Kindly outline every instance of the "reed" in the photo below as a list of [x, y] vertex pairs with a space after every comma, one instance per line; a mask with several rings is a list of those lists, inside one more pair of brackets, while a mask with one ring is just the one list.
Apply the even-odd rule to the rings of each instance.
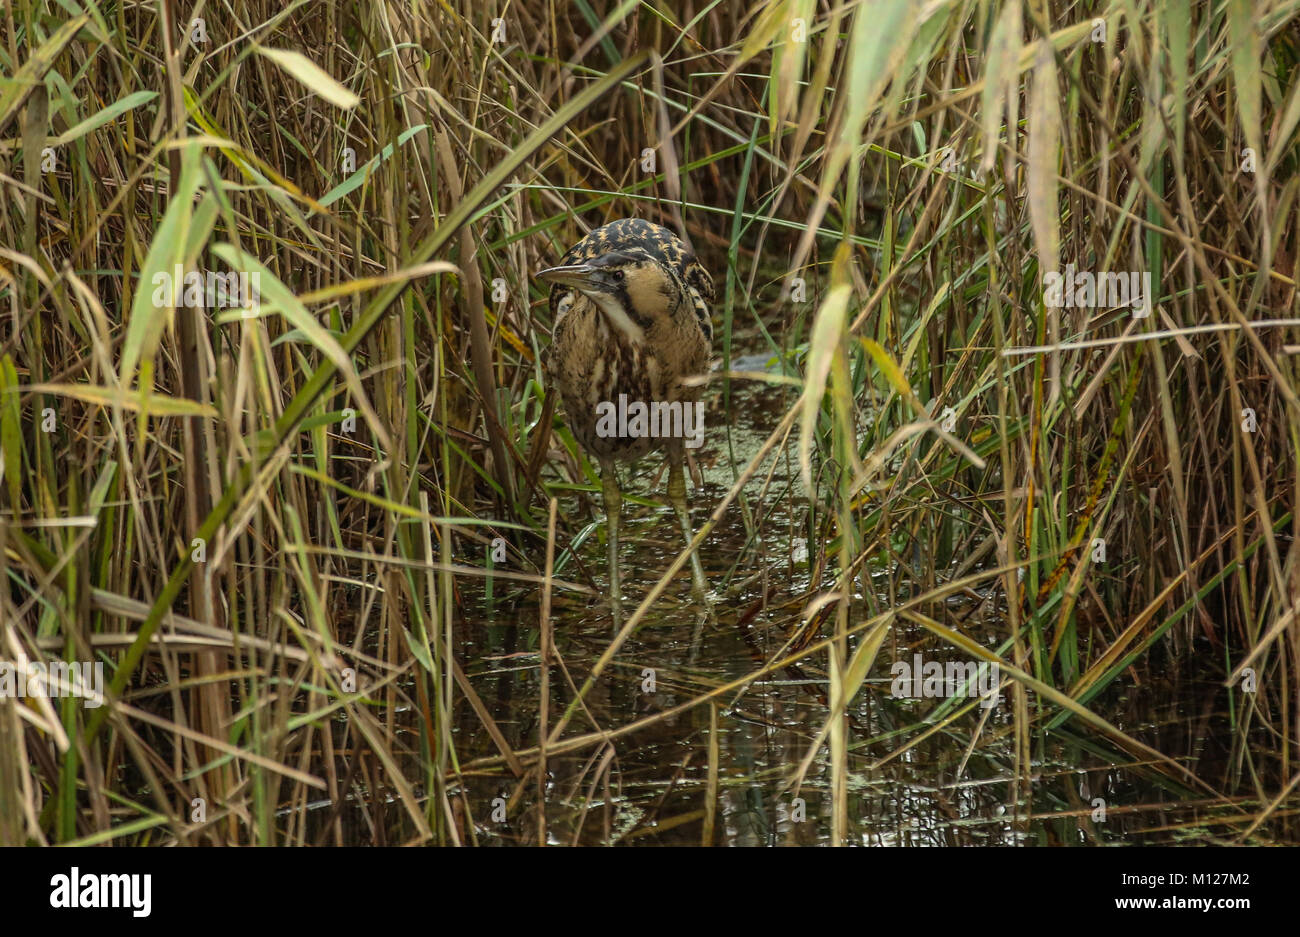
[[[1024, 830], [1037, 809], [1033, 765], [1058, 744], [1131, 765], [1172, 798], [1203, 802], [1204, 837], [1295, 842], [1300, 649], [1295, 538], [1300, 407], [1297, 391], [1297, 2], [1264, 2], [730, 2], [363, 3], [239, 0], [217, 5], [13, 1], [0, 16], [0, 661], [102, 662], [105, 706], [73, 698], [0, 700], [0, 844], [481, 844], [487, 777], [533, 843], [601, 811], [605, 842], [645, 836], [592, 803], [617, 774], [620, 742], [687, 713], [708, 737], [696, 808], [659, 826], [690, 825], [690, 841], [717, 842], [730, 783], [716, 735], [760, 682], [802, 668], [825, 679], [802, 756], [765, 780], [775, 790], [825, 789], [829, 841], [854, 839], [853, 778], [941, 732], [970, 753], [1009, 744], [1011, 821]], [[633, 615], [587, 659], [571, 655], [565, 626], [604, 586], [590, 508], [599, 479], [546, 401], [538, 357], [552, 325], [537, 271], [599, 222], [639, 215], [687, 234], [719, 286], [707, 443], [731, 482], [693, 500], [711, 583], [735, 610], [720, 624], [762, 632], [762, 659], [740, 674], [680, 674], [675, 705], [610, 724], [590, 711], [595, 688], [625, 677], [623, 655], [681, 586], [688, 553], [662, 555]], [[957, 696], [883, 734], [864, 733], [859, 716], [880, 711], [880, 675], [917, 649], [1000, 665], [1005, 720]], [[543, 712], [531, 727], [505, 723], [463, 626], [512, 602]], [[1209, 756], [1133, 726], [1122, 700], [1165, 675], [1216, 689]], [[178, 304], [168, 278], [176, 268], [249, 275], [260, 306], [204, 288], [202, 305]], [[590, 797], [549, 795], [537, 769], [579, 752]], [[759, 446], [740, 445], [736, 424], [756, 384], [775, 403]], [[1119, 286], [1144, 293], [1144, 307], [1114, 303]], [[1078, 817], [1065, 835], [1101, 838]]]

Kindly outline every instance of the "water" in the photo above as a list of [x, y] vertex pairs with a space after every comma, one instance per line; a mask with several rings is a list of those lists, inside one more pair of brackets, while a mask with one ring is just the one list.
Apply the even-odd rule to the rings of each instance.
[[[710, 581], [732, 589], [719, 606], [719, 624], [699, 631], [687, 573], [681, 573], [621, 650], [564, 734], [612, 732], [642, 720], [638, 730], [548, 757], [545, 793], [546, 841], [569, 844], [699, 844], [704, 833], [710, 771], [710, 704], [673, 712], [676, 707], [778, 660], [801, 625], [812, 558], [792, 557], [790, 513], [800, 505], [793, 454], [787, 451], [756, 477], [702, 550]], [[937, 660], [959, 659], [901, 620], [886, 639], [868, 681], [850, 708], [849, 821], [852, 841], [866, 845], [1123, 844], [1227, 840], [1246, 825], [1206, 822], [1253, 812], [1187, 786], [1076, 721], [1049, 736], [1032, 736], [1028, 790], [1018, 787], [1010, 688], [984, 722], [979, 707], [943, 726], [924, 721], [941, 700], [892, 698], [889, 666], [921, 649]], [[832, 813], [827, 747], [821, 744], [796, 795], [788, 786], [827, 717], [826, 654], [820, 652], [717, 697], [717, 807], [713, 843], [730, 845], [804, 845], [830, 842]], [[527, 750], [539, 744], [539, 614], [535, 590], [500, 591], [491, 606], [470, 585], [456, 632], [469, 677], [512, 750]], [[1223, 686], [1194, 681], [1172, 666], [1159, 681], [1112, 691], [1091, 704], [1122, 730], [1191, 766], [1221, 789], [1230, 779], [1231, 738]], [[537, 781], [514, 779], [475, 713], [463, 703], [456, 709], [456, 750], [465, 769], [463, 795], [455, 807], [464, 838], [491, 845], [534, 844], [539, 840]], [[625, 506], [624, 586], [630, 612], [658, 579], [681, 545], [667, 507]], [[613, 636], [608, 608], [601, 599], [557, 592], [552, 613], [556, 649], [574, 683], [581, 684]], [[789, 405], [783, 387], [739, 384], [731, 441], [740, 469]], [[725, 435], [712, 432], [699, 460], [706, 487], [691, 496], [698, 525], [733, 479]], [[551, 673], [551, 728], [575, 694], [558, 666]], [[949, 601], [955, 617], [999, 614], [976, 596]], [[581, 547], [584, 564], [604, 583], [603, 547], [594, 536]], [[645, 496], [657, 466], [648, 458], [625, 489]], [[972, 634], [1006, 636], [1006, 627], [993, 617], [970, 624]], [[764, 541], [750, 536], [743, 518], [761, 516]], [[762, 368], [765, 358], [737, 365]]]

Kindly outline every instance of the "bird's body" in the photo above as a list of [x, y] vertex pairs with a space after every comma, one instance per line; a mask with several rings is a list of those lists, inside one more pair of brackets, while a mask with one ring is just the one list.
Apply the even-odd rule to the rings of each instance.
[[667, 229], [639, 219], [622, 219], [595, 230], [566, 253], [560, 266], [588, 263], [605, 258], [621, 261], [625, 276], [620, 289], [610, 292], [608, 301], [623, 309], [634, 329], [615, 321], [597, 301], [574, 286], [557, 283], [552, 287], [550, 301], [555, 323], [553, 341], [543, 361], [553, 386], [560, 392], [574, 437], [597, 459], [635, 460], [660, 447], [666, 440], [649, 437], [604, 437], [597, 435], [596, 407], [603, 401], [616, 402], [622, 394], [629, 400], [692, 403], [699, 399], [702, 387], [683, 381], [707, 373], [712, 333], [707, 305], [713, 300], [712, 281], [689, 250]]
[[[703, 392], [700, 383], [689, 380], [707, 374], [712, 332], [708, 311], [713, 298], [713, 281], [688, 247], [667, 229], [640, 219], [622, 219], [596, 229], [571, 248], [557, 265], [538, 274], [551, 282], [550, 303], [554, 323], [552, 344], [542, 359], [549, 383], [561, 398], [573, 436], [601, 465], [610, 531], [611, 588], [617, 616], [618, 599], [617, 532], [620, 495], [612, 463], [637, 459], [664, 447], [670, 460], [669, 494], [689, 539], [682, 468], [684, 439], [680, 435], [612, 433], [600, 417], [621, 400], [646, 405], [693, 406]], [[692, 569], [698, 587], [704, 582], [698, 558], [692, 553]]]

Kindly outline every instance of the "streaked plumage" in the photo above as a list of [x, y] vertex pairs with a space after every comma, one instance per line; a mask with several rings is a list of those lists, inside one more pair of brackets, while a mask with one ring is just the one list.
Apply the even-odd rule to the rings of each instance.
[[[614, 251], [639, 252], [660, 262], [682, 280], [690, 292], [691, 300], [706, 340], [712, 342], [711, 306], [715, 299], [713, 279], [691, 249], [667, 228], [641, 219], [629, 218], [611, 222], [594, 230], [566, 252], [558, 265], [567, 265], [589, 260]], [[572, 300], [574, 293], [572, 289], [557, 285], [551, 289], [550, 304], [553, 319], [557, 324], [563, 313], [559, 306], [566, 295]]]
[[[689, 541], [690, 531], [682, 472], [684, 453], [682, 438], [600, 436], [597, 432], [597, 406], [603, 402], [615, 403], [622, 394], [632, 401], [692, 404], [700, 398], [703, 385], [686, 381], [707, 373], [712, 333], [710, 310], [714, 296], [712, 279], [689, 248], [667, 228], [639, 219], [621, 219], [596, 229], [567, 251], [558, 265], [538, 274], [554, 283], [548, 296], [554, 324], [552, 344], [542, 358], [549, 386], [562, 399], [568, 424], [578, 442], [601, 464], [609, 526], [611, 594], [618, 619], [617, 527], [621, 500], [612, 462], [636, 459], [663, 447], [670, 460], [669, 495]], [[697, 556], [692, 554], [692, 571], [698, 591], [704, 591], [704, 576]]]
[[[573, 433], [587, 451], [598, 458], [637, 459], [660, 447], [664, 441], [650, 438], [601, 438], [594, 433], [596, 404], [626, 394], [629, 400], [693, 403], [700, 398], [701, 386], [683, 386], [683, 378], [706, 374], [711, 346], [710, 304], [713, 298], [712, 280], [689, 249], [667, 229], [639, 219], [623, 219], [595, 230], [563, 255], [560, 267], [583, 263], [617, 266], [629, 271], [620, 291], [612, 296], [642, 333], [637, 337], [602, 313], [596, 302], [573, 286], [554, 284], [549, 299], [555, 319], [553, 341], [543, 361], [551, 384], [560, 391]], [[650, 269], [629, 270], [649, 260]]]

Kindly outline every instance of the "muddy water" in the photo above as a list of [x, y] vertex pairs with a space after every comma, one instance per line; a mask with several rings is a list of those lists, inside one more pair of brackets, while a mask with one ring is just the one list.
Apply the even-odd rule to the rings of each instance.
[[[1227, 840], [1244, 825], [1204, 823], [1242, 812], [1179, 784], [1077, 723], [1031, 742], [1028, 790], [1018, 785], [1008, 687], [985, 721], [979, 707], [939, 729], [925, 721], [941, 700], [893, 698], [889, 665], [922, 650], [940, 660], [952, 654], [900, 624], [891, 634], [850, 713], [849, 819], [853, 842], [871, 845], [1103, 844]], [[788, 786], [827, 715], [826, 658], [820, 653], [719, 698], [715, 715], [707, 704], [661, 718], [632, 733], [547, 759], [546, 840], [555, 843], [651, 845], [701, 843], [709, 795], [711, 741], [715, 743], [717, 800], [713, 842], [730, 845], [828, 844], [831, 832], [828, 756], [824, 743], [813, 758], [796, 795]], [[799, 624], [808, 586], [807, 562], [791, 553], [789, 513], [800, 503], [793, 451], [781, 453], [769, 482], [766, 466], [705, 545], [703, 555], [711, 582], [727, 595], [718, 605], [718, 624], [701, 628], [685, 571], [675, 580], [590, 694], [565, 735], [620, 729], [753, 673], [777, 655]], [[538, 743], [540, 690], [537, 592], [496, 590], [494, 602], [466, 582], [456, 634], [471, 682], [513, 750]], [[1159, 683], [1116, 690], [1092, 705], [1122, 729], [1191, 766], [1222, 790], [1229, 737], [1223, 687], [1184, 680], [1172, 666]], [[741, 468], [783, 414], [789, 391], [775, 385], [737, 385], [729, 434], [711, 431], [698, 459], [705, 487], [692, 493], [696, 524], [704, 518]], [[479, 843], [509, 845], [539, 841], [537, 781], [521, 784], [503, 766], [468, 771], [458, 811], [470, 814]], [[650, 590], [681, 545], [667, 506], [626, 505], [623, 583], [630, 609]], [[581, 684], [611, 639], [611, 618], [603, 599], [557, 593], [552, 608], [556, 649], [574, 683]], [[500, 753], [477, 717], [462, 700], [456, 711], [456, 750], [462, 766]], [[648, 458], [624, 484], [630, 494], [664, 498], [650, 487], [658, 467]], [[551, 727], [574, 695], [559, 667], [551, 670]], [[594, 534], [579, 549], [584, 564], [604, 585], [604, 548]], [[575, 495], [561, 507], [581, 527], [588, 515]], [[738, 362], [738, 369], [768, 366], [761, 358]], [[994, 621], [981, 630], [1006, 635]], [[750, 534], [757, 519], [766, 540]]]

